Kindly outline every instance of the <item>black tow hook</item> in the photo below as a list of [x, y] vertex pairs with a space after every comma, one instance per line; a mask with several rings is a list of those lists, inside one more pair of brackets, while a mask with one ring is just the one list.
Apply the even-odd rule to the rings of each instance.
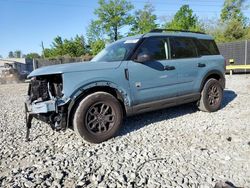
[[26, 135], [25, 140], [26, 142], [30, 141], [29, 137], [30, 135], [31, 124], [33, 117], [31, 114], [30, 115], [27, 108], [27, 104], [25, 102], [25, 112], [26, 126]]

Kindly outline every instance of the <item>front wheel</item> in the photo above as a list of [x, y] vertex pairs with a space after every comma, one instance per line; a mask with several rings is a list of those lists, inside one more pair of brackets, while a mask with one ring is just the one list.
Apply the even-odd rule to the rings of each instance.
[[198, 104], [198, 108], [202, 111], [209, 112], [214, 112], [220, 109], [223, 97], [223, 90], [218, 80], [214, 79], [209, 79], [205, 84], [202, 90], [201, 94], [201, 98]]
[[81, 101], [76, 109], [73, 119], [73, 123], [74, 131], [80, 136], [89, 142], [95, 143], [99, 143], [109, 139], [114, 136], [119, 129], [122, 123], [123, 116], [123, 112], [121, 106], [119, 102], [115, 97], [108, 93], [102, 92], [97, 92], [92, 94], [91, 94], [86, 97]]

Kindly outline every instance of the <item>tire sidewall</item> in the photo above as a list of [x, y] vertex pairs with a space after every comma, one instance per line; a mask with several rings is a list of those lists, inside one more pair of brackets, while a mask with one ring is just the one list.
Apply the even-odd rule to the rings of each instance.
[[[123, 115], [122, 109], [120, 104], [118, 100], [110, 94], [103, 92], [97, 92], [92, 94], [91, 94], [83, 99], [79, 104], [75, 112], [73, 122], [74, 131], [81, 137], [85, 140], [89, 142], [95, 143], [99, 143], [109, 139], [109, 138], [113, 137], [120, 128], [122, 123]], [[99, 102], [103, 102], [109, 105], [113, 108], [115, 114], [115, 118], [113, 127], [107, 132], [103, 134], [96, 135], [89, 131], [86, 124], [85, 123], [86, 114], [91, 106]]]
[[[202, 95], [201, 99], [204, 105], [204, 106], [208, 112], [213, 112], [218, 111], [221, 107], [223, 96], [223, 90], [218, 80], [214, 79], [209, 79], [204, 86], [202, 91]], [[214, 106], [209, 105], [208, 96], [207, 97], [208, 93], [209, 88], [213, 85], [214, 85], [218, 88], [219, 94], [220, 95], [218, 104]]]

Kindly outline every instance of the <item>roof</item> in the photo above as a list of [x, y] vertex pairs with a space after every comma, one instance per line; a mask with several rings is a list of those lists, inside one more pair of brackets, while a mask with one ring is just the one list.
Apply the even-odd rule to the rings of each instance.
[[169, 36], [186, 37], [190, 37], [199, 39], [212, 40], [213, 40], [213, 37], [207, 34], [198, 33], [190, 32], [168, 31], [166, 32], [150, 32], [143, 35], [144, 34], [132, 36], [120, 39], [121, 40], [115, 41], [117, 42], [130, 40], [134, 40], [139, 39], [143, 37], [144, 38], [155, 36]]
[[171, 36], [186, 37], [190, 37], [200, 39], [213, 40], [213, 36], [212, 38], [210, 35], [198, 33], [186, 32], [151, 32], [153, 33], [148, 33], [144, 35], [144, 37], [159, 36]]

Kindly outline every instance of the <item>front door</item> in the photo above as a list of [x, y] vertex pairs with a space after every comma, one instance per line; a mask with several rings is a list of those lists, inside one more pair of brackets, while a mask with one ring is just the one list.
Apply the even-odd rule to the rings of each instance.
[[133, 61], [128, 61], [129, 81], [131, 93], [133, 97], [133, 105], [160, 100], [162, 99], [174, 97], [177, 95], [177, 88], [176, 84], [178, 83], [177, 69], [173, 66], [169, 65], [168, 61], [169, 57], [169, 48], [168, 41], [167, 37], [150, 37], [145, 40], [138, 49], [136, 53], [137, 55], [141, 53], [150, 54], [153, 60], [148, 62], [140, 63]]

